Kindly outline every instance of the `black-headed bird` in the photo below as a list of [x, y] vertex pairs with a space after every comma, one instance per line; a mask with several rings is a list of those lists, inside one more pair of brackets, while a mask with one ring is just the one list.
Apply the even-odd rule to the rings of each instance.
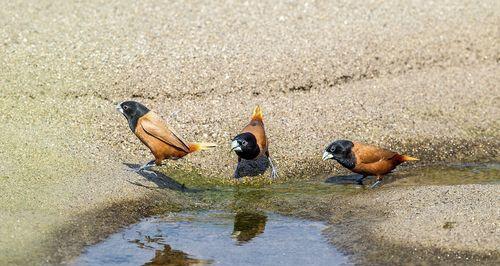
[[348, 140], [336, 140], [327, 146], [323, 154], [323, 160], [333, 159], [340, 163], [341, 165], [355, 173], [362, 175], [361, 178], [357, 179], [358, 184], [362, 185], [363, 179], [369, 176], [376, 176], [377, 180], [371, 187], [373, 188], [380, 184], [383, 176], [389, 173], [397, 167], [400, 164], [407, 161], [414, 161], [419, 159], [405, 155], [401, 155], [395, 152], [389, 150], [374, 146], [357, 142], [353, 142]]
[[234, 150], [238, 157], [238, 163], [233, 176], [239, 179], [238, 171], [238, 167], [242, 159], [249, 160], [254, 160], [262, 156], [266, 156], [271, 167], [271, 178], [279, 177], [277, 171], [269, 154], [268, 147], [268, 140], [266, 136], [263, 120], [263, 115], [260, 107], [256, 106], [251, 117], [250, 123], [243, 128], [242, 133], [233, 138], [231, 145], [231, 150]]
[[133, 101], [125, 101], [117, 105], [117, 110], [125, 116], [128, 121], [129, 126], [132, 131], [141, 141], [145, 145], [150, 149], [155, 158], [138, 169], [139, 171], [147, 169], [155, 165], [160, 166], [165, 159], [178, 159], [183, 157], [190, 153], [215, 147], [215, 144], [207, 143], [186, 142], [183, 138], [167, 125], [165, 121], [158, 115], [140, 103]]

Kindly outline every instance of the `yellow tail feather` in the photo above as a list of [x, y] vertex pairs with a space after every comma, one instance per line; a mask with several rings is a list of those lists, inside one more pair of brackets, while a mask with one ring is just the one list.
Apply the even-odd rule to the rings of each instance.
[[403, 161], [416, 161], [420, 159], [413, 157], [412, 157], [405, 155], [402, 156]]
[[189, 146], [190, 152], [194, 152], [198, 151], [205, 150], [217, 147], [217, 145], [213, 143], [198, 143], [194, 142], [196, 143], [189, 143]]
[[258, 104], [254, 109], [253, 112], [251, 119], [254, 120], [258, 120], [262, 121], [263, 119], [263, 115], [262, 110]]

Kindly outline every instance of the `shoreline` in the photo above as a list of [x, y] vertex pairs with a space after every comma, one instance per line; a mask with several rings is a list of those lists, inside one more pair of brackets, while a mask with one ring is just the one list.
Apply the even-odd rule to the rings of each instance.
[[[466, 248], [456, 248], [447, 244], [429, 245], [423, 244], [422, 240], [416, 240], [410, 243], [400, 242], [407, 238], [399, 234], [400, 229], [395, 229], [395, 223], [388, 218], [393, 207], [379, 205], [388, 193], [390, 197], [408, 197], [413, 200], [418, 199], [422, 194], [418, 192], [413, 192], [408, 196], [409, 191], [433, 189], [437, 191], [448, 190], [462, 191], [460, 197], [469, 198], [474, 196], [476, 192], [467, 192], [472, 188], [484, 192], [489, 186], [489, 191], [494, 191], [500, 187], [498, 183], [479, 184], [435, 185], [421, 184], [403, 185], [393, 181], [378, 190], [350, 195], [334, 194], [316, 198], [321, 202], [314, 204], [306, 204], [312, 206], [301, 211], [294, 205], [278, 199], [272, 202], [269, 209], [260, 209], [264, 211], [275, 211], [281, 214], [316, 220], [324, 221], [329, 226], [325, 233], [329, 242], [346, 254], [356, 263], [376, 265], [391, 262], [397, 257], [399, 263], [416, 263], [415, 257], [421, 262], [436, 264], [453, 262], [458, 265], [466, 264], [472, 262], [486, 264], [498, 262], [500, 258], [500, 251], [494, 247], [488, 251]], [[162, 190], [152, 190], [147, 202], [140, 200], [127, 207], [131, 203], [125, 202], [102, 210], [106, 215], [96, 217], [104, 217], [103, 221], [93, 220], [98, 224], [106, 224], [103, 231], [97, 234], [86, 234], [87, 241], [83, 246], [81, 242], [75, 242], [73, 252], [63, 253], [63, 261], [53, 260], [52, 263], [70, 263], [72, 258], [79, 254], [78, 250], [89, 244], [96, 243], [111, 234], [145, 217], [162, 214], [166, 210], [177, 211], [213, 209], [214, 205], [197, 200], [181, 208], [171, 206], [167, 200], [159, 200], [158, 196], [162, 197]], [[395, 238], [382, 237], [373, 233], [373, 227], [368, 226], [372, 223], [377, 223], [385, 227], [388, 233], [394, 234]], [[402, 203], [398, 206], [408, 215], [415, 212], [411, 210], [412, 204]], [[215, 203], [216, 209], [228, 209], [227, 201], [222, 203]], [[146, 208], [140, 208], [138, 213], [129, 211], [146, 202]], [[115, 209], [118, 205], [118, 211], [110, 215], [106, 213], [109, 208]], [[128, 223], [115, 217], [127, 217]], [[419, 222], [412, 222], [411, 226], [421, 226]], [[87, 215], [93, 218], [99, 211]], [[325, 208], [324, 204], [336, 204]], [[432, 196], [436, 194], [431, 191], [427, 196]], [[473, 204], [475, 200], [464, 200]], [[72, 231], [73, 224], [67, 228]], [[405, 181], [403, 176], [399, 181]]]

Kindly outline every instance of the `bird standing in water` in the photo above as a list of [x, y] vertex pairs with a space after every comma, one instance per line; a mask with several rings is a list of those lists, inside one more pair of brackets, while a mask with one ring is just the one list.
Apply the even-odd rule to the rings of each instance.
[[131, 130], [141, 141], [145, 145], [150, 149], [155, 159], [140, 167], [138, 171], [146, 170], [155, 165], [160, 166], [165, 159], [178, 159], [183, 157], [190, 153], [215, 147], [215, 144], [207, 143], [188, 143], [181, 138], [174, 130], [170, 128], [162, 118], [140, 103], [133, 101], [125, 101], [117, 105], [117, 110], [125, 116], [128, 121]]
[[408, 156], [399, 154], [395, 152], [374, 146], [347, 140], [336, 140], [327, 146], [323, 154], [323, 160], [333, 159], [340, 163], [341, 165], [355, 173], [362, 174], [361, 178], [357, 179], [358, 184], [362, 185], [362, 180], [368, 176], [377, 176], [377, 181], [370, 187], [373, 188], [380, 184], [383, 176], [389, 173], [397, 167], [400, 164], [407, 161], [414, 161], [419, 159]]
[[238, 171], [238, 167], [242, 159], [249, 160], [254, 160], [264, 155], [268, 158], [269, 163], [271, 167], [271, 178], [275, 178], [278, 177], [277, 171], [269, 154], [268, 147], [268, 141], [266, 136], [264, 127], [262, 109], [258, 106], [256, 106], [253, 112], [250, 123], [243, 129], [241, 134], [237, 135], [232, 141], [231, 146], [231, 150], [234, 150], [238, 157], [238, 162], [234, 174], [234, 178], [239, 178]]

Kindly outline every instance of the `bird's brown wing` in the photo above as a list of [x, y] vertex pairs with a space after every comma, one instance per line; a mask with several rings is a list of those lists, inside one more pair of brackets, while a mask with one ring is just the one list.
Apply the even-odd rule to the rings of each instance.
[[387, 160], [393, 158], [397, 153], [389, 150], [370, 145], [359, 143], [354, 143], [354, 145], [353, 150], [357, 158], [363, 163], [372, 163], [377, 162], [383, 160]]
[[139, 119], [139, 123], [146, 133], [158, 139], [167, 144], [184, 151], [189, 153], [190, 149], [186, 142], [172, 129], [168, 127], [168, 126], [159, 116], [154, 113], [150, 111]]

